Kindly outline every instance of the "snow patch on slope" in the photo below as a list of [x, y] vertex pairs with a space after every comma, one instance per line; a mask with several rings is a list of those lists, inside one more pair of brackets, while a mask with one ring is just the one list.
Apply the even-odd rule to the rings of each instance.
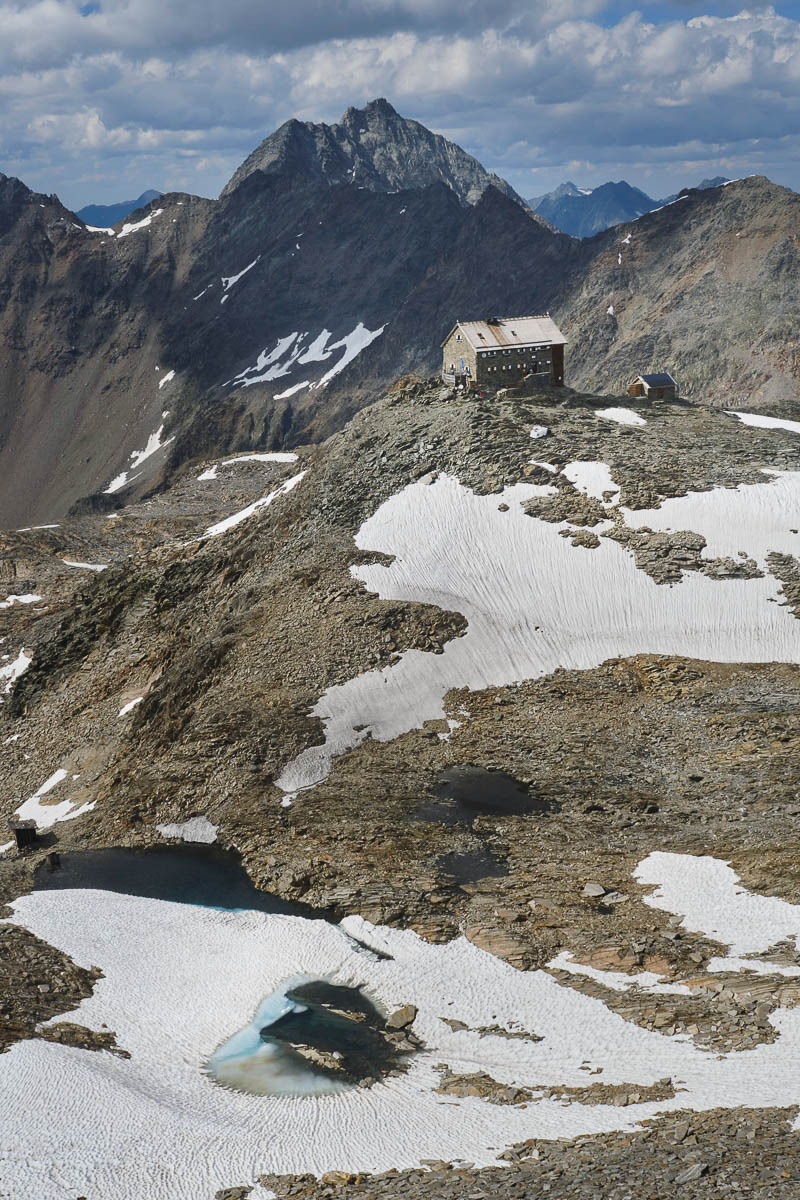
[[643, 426], [647, 424], [646, 420], [637, 413], [630, 409], [622, 407], [611, 407], [605, 409], [596, 411], [596, 416], [622, 424], [634, 426]]
[[44, 598], [40, 595], [31, 593], [19, 595], [13, 594], [9, 595], [6, 599], [0, 602], [0, 609], [10, 608], [17, 604], [25, 605], [38, 602]]
[[0, 684], [4, 684], [3, 690], [4, 694], [10, 693], [15, 683], [27, 669], [30, 665], [32, 661], [32, 656], [27, 655], [24, 649], [21, 649], [15, 660], [0, 667]]
[[800, 434], [800, 422], [758, 414], [748, 413], [732, 410], [726, 410], [727, 414], [735, 417], [747, 426], [769, 429], [780, 429]]
[[[800, 662], [800, 622], [777, 600], [781, 584], [773, 577], [715, 580], [696, 572], [686, 573], [679, 586], [661, 587], [636, 567], [632, 554], [617, 542], [603, 538], [597, 549], [574, 548], [559, 530], [568, 527], [527, 516], [522, 507], [538, 490], [520, 483], [498, 495], [478, 496], [444, 473], [433, 484], [413, 483], [384, 503], [356, 534], [356, 546], [396, 556], [389, 567], [375, 564], [351, 568], [351, 574], [383, 599], [428, 603], [464, 614], [469, 623], [466, 634], [447, 643], [441, 655], [410, 649], [395, 664], [363, 674], [325, 692], [312, 711], [324, 723], [325, 743], [306, 750], [285, 767], [276, 784], [289, 794], [325, 779], [333, 757], [371, 737], [383, 742], [444, 715], [443, 697], [451, 687], [479, 689], [538, 677], [559, 668], [593, 668], [609, 658], [652, 652], [728, 662]], [[709, 538], [708, 555], [728, 555], [741, 549], [762, 563], [767, 552], [795, 544], [799, 536], [790, 534], [800, 503], [800, 471], [744, 488], [716, 490], [666, 502], [657, 510], [618, 513], [633, 527], [695, 529]], [[606, 463], [572, 463], [564, 472], [590, 495], [601, 496], [613, 483]], [[507, 513], [498, 512], [499, 498], [509, 505]]]
[[338, 350], [343, 351], [337, 362], [317, 381], [312, 383], [306, 382], [280, 395], [285, 396], [302, 386], [309, 386], [312, 390], [324, 386], [340, 372], [383, 332], [385, 325], [373, 331], [369, 330], [360, 321], [351, 332], [335, 342], [329, 343], [331, 334], [325, 329], [306, 347], [307, 333], [296, 331], [279, 339], [272, 348], [266, 347], [259, 355], [254, 365], [239, 373], [231, 382], [233, 387], [248, 387], [258, 383], [269, 382], [289, 375], [296, 364], [325, 361]]
[[[113, 494], [125, 487], [132, 479], [132, 473], [158, 451], [170, 444], [175, 438], [168, 438], [165, 442], [160, 441], [164, 431], [164, 422], [150, 435], [143, 450], [131, 452], [129, 467], [114, 478], [104, 490], [104, 494]], [[174, 372], [169, 372], [159, 383], [159, 389], [174, 376]]]
[[218, 827], [214, 825], [204, 816], [195, 816], [182, 823], [172, 824], [160, 824], [156, 826], [157, 831], [165, 838], [176, 838], [191, 843], [213, 844], [216, 840]]
[[125, 223], [117, 236], [118, 240], [142, 229], [148, 227], [155, 218], [162, 214], [164, 210], [160, 208], [154, 210], [139, 222], [131, 223]]
[[17, 819], [22, 820], [34, 820], [39, 830], [50, 828], [58, 822], [75, 818], [94, 808], [94, 802], [77, 805], [69, 797], [57, 803], [45, 800], [47, 795], [66, 780], [68, 773], [65, 768], [60, 768], [49, 777], [32, 796], [27, 799], [16, 811]]
[[260, 509], [268, 506], [280, 496], [288, 493], [300, 482], [307, 472], [303, 471], [286, 481], [268, 495], [252, 503], [245, 508], [213, 525], [206, 530], [202, 537], [207, 538], [219, 535], [228, 531], [247, 519]]

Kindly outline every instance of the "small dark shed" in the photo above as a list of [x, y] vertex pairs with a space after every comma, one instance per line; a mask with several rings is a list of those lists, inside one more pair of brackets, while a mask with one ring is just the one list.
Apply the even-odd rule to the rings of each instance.
[[628, 388], [627, 393], [634, 397], [642, 397], [650, 399], [660, 399], [673, 400], [678, 398], [678, 386], [673, 377], [668, 372], [660, 372], [651, 374], [637, 376]]
[[21, 850], [33, 847], [37, 842], [37, 828], [35, 820], [21, 820], [9, 822], [9, 827], [12, 833], [16, 843], [17, 848]]

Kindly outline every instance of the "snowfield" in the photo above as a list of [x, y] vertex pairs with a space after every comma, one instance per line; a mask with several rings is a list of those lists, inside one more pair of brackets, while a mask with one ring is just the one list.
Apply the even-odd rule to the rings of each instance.
[[[206, 908], [92, 890], [38, 891], [15, 900], [11, 919], [88, 967], [96, 963], [105, 974], [70, 1018], [93, 1029], [110, 1028], [131, 1059], [35, 1040], [19, 1042], [0, 1058], [0, 1096], [5, 1122], [0, 1165], [4, 1189], [17, 1200], [73, 1200], [76, 1195], [114, 1196], [115, 1200], [165, 1200], [212, 1195], [217, 1187], [252, 1183], [260, 1172], [376, 1171], [413, 1166], [425, 1158], [491, 1164], [506, 1145], [529, 1137], [550, 1138], [629, 1128], [661, 1111], [743, 1106], [762, 1107], [800, 1105], [800, 1009], [778, 1009], [768, 1018], [779, 1034], [776, 1042], [722, 1055], [697, 1048], [688, 1037], [650, 1032], [614, 1014], [600, 1001], [559, 983], [545, 970], [520, 972], [461, 938], [444, 945], [429, 945], [413, 933], [376, 926], [352, 916], [338, 926], [298, 917]], [[419, 1009], [413, 1030], [424, 1044], [405, 1075], [333, 1095], [286, 1098], [229, 1091], [210, 1080], [203, 1067], [216, 1048], [250, 1025], [260, 1004], [298, 973], [362, 987], [387, 1012], [409, 1002]], [[657, 852], [640, 863], [636, 877], [657, 887], [651, 902], [685, 916], [684, 925], [717, 937], [722, 919], [736, 949], [761, 952], [800, 929], [800, 907], [745, 892], [725, 862]], [[546, 1099], [499, 1107], [475, 1097], [457, 1099], [436, 1093], [439, 1062], [460, 1075], [482, 1070], [508, 1085], [585, 1087], [600, 1068], [604, 1084], [648, 1085], [668, 1076], [676, 1089], [673, 1098], [619, 1107]], [[490, 1023], [538, 1034], [538, 1042], [479, 1035], [475, 1030]], [[663, 983], [642, 973], [637, 981], [645, 992], [668, 990]], [[381, 960], [348, 935], [393, 957]], [[454, 1032], [442, 1018], [461, 1021], [469, 1028]], [[596, 973], [612, 987], [615, 972]], [[737, 902], [730, 917], [723, 912], [731, 897]]]
[[[561, 667], [585, 670], [611, 658], [643, 653], [671, 654], [724, 662], [800, 662], [800, 623], [779, 600], [780, 582], [768, 573], [762, 578], [716, 580], [688, 571], [677, 586], [660, 586], [636, 567], [630, 551], [603, 536], [597, 549], [575, 547], [558, 531], [569, 526], [526, 516], [522, 504], [545, 489], [519, 483], [500, 494], [479, 496], [444, 473], [432, 485], [417, 481], [386, 501], [356, 534], [356, 546], [397, 556], [392, 564], [354, 567], [350, 572], [383, 599], [420, 601], [462, 613], [470, 623], [464, 636], [449, 641], [441, 655], [411, 649], [394, 665], [368, 672], [326, 691], [312, 711], [324, 721], [325, 744], [307, 749], [285, 768], [276, 784], [288, 794], [313, 785], [327, 776], [333, 758], [370, 736], [383, 742], [444, 715], [443, 698], [450, 688], [480, 689], [538, 677]], [[605, 499], [607, 511], [633, 528], [697, 530], [708, 539], [707, 556], [748, 554], [763, 567], [769, 550], [798, 553], [799, 472], [775, 474], [762, 484], [717, 489], [663, 502], [658, 509], [633, 512], [613, 506], [619, 491], [605, 463], [568, 463], [563, 472], [587, 495]]]
[[307, 346], [308, 333], [296, 331], [279, 339], [271, 350], [268, 346], [259, 354], [255, 364], [241, 372], [230, 383], [235, 387], [248, 387], [258, 383], [269, 382], [289, 375], [297, 364], [303, 366], [310, 362], [323, 362], [331, 358], [337, 350], [343, 351], [337, 360], [319, 380], [311, 383], [305, 380], [283, 391], [280, 395], [285, 398], [306, 385], [312, 389], [323, 387], [352, 361], [384, 331], [385, 325], [373, 331], [367, 329], [360, 320], [353, 330], [338, 341], [330, 343], [331, 333], [325, 328]]
[[23, 648], [19, 652], [16, 658], [9, 662], [5, 662], [0, 667], [0, 686], [5, 694], [10, 693], [16, 681], [25, 672], [32, 661], [32, 657], [27, 654]]
[[[175, 438], [168, 438], [165, 442], [161, 440], [164, 430], [163, 421], [158, 429], [150, 435], [143, 450], [130, 452], [130, 464], [127, 469], [114, 478], [104, 490], [104, 494], [113, 494], [125, 487], [138, 476], [132, 475], [145, 461], [172, 442]], [[159, 383], [159, 389], [174, 377], [174, 372], [169, 372]]]
[[596, 411], [597, 416], [620, 424], [642, 426], [647, 424], [646, 420], [639, 414], [632, 410], [624, 407], [610, 407], [605, 409]]
[[[44, 799], [58, 787], [60, 797], [65, 789], [59, 787], [68, 779], [67, 769], [59, 768], [15, 811], [18, 820], [34, 820], [38, 830], [48, 829], [58, 822], [73, 819], [95, 808], [95, 802], [77, 803], [68, 796], [62, 799]], [[79, 776], [73, 775], [72, 780], [76, 780]]]
[[744, 424], [751, 427], [770, 429], [779, 429], [800, 434], [800, 421], [796, 421], [772, 417], [760, 414], [755, 414], [736, 411], [726, 410], [727, 414], [735, 417]]

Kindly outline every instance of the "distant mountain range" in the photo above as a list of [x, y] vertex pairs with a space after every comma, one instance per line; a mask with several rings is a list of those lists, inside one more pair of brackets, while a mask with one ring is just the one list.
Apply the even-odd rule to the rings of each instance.
[[[675, 200], [678, 194], [657, 200], [622, 180], [618, 182], [609, 182], [592, 189], [579, 188], [571, 181], [563, 183], [553, 191], [544, 195], [530, 198], [527, 202], [531, 209], [562, 231], [576, 237], [589, 237], [610, 227], [633, 219]], [[722, 176], [703, 180], [697, 187], [701, 190], [719, 186], [728, 181]]]
[[234, 175], [217, 201], [177, 192], [159, 196], [110, 232], [92, 232], [54, 196], [35, 194], [20, 181], [0, 175], [0, 527], [55, 521], [77, 503], [106, 510], [147, 494], [197, 457], [241, 450], [274, 450], [326, 438], [405, 373], [433, 373], [441, 363], [440, 342], [456, 318], [550, 311], [568, 336], [566, 382], [594, 392], [620, 394], [638, 371], [671, 370], [686, 395], [705, 403], [779, 406], [800, 398], [796, 233], [800, 197], [760, 177], [688, 194], [679, 202], [584, 241], [560, 233], [522, 204], [514, 191], [458, 147], [376, 100], [329, 127], [290, 121], [265, 140]]
[[132, 213], [148, 204], [163, 194], [159, 191], [150, 189], [145, 191], [134, 200], [124, 201], [109, 205], [90, 204], [80, 209], [76, 213], [86, 225], [94, 227], [110, 227], [123, 220]]

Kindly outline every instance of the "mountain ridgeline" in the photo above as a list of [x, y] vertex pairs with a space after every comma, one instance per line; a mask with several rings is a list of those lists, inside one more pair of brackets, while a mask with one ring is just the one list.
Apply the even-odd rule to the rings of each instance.
[[[579, 188], [572, 181], [567, 181], [551, 192], [528, 200], [530, 208], [558, 229], [575, 237], [586, 238], [613, 226], [636, 219], [645, 213], [666, 205], [679, 198], [677, 193], [660, 200], [653, 199], [641, 190], [622, 180], [617, 182], [608, 182], [592, 189]], [[722, 186], [728, 181], [722, 176], [705, 180], [698, 185], [698, 190]]]
[[152, 201], [158, 198], [162, 193], [154, 189], [147, 189], [134, 200], [124, 201], [112, 204], [91, 204], [77, 210], [76, 214], [87, 226], [98, 227], [110, 227], [128, 217], [132, 212], [144, 207]]
[[375, 191], [418, 189], [440, 181], [448, 185], [464, 203], [475, 204], [489, 185], [523, 205], [524, 201], [505, 180], [490, 172], [460, 147], [415, 121], [401, 117], [384, 98], [366, 104], [364, 109], [348, 108], [339, 123], [334, 125], [289, 120], [262, 142], [245, 160], [222, 191], [222, 196], [230, 195], [252, 173], [279, 174], [291, 173], [333, 184], [347, 184]]
[[290, 121], [263, 142], [237, 171], [216, 201], [178, 193], [157, 196], [112, 232], [92, 232], [54, 196], [37, 195], [16, 179], [0, 178], [0, 526], [51, 523], [75, 506], [108, 512], [155, 489], [195, 458], [234, 451], [283, 448], [326, 438], [406, 372], [433, 373], [440, 364], [440, 343], [456, 318], [551, 311], [567, 335], [566, 383], [618, 395], [638, 371], [671, 369], [688, 398], [723, 406], [792, 408], [800, 392], [796, 239], [800, 197], [759, 177], [684, 195], [668, 207], [579, 242], [536, 218], [515, 192], [464, 151], [378, 100], [328, 126]]

